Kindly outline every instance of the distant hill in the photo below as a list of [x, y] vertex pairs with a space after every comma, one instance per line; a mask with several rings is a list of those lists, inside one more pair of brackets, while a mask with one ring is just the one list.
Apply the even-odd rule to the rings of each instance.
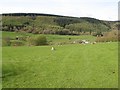
[[37, 13], [5, 13], [1, 15], [6, 16], [50, 16], [61, 17], [65, 17], [63, 16], [50, 14]]
[[37, 34], [52, 34], [69, 35], [80, 35], [84, 34], [88, 35], [90, 34], [94, 35], [101, 34], [105, 32], [108, 32], [112, 30], [117, 30], [120, 25], [119, 25], [120, 23], [117, 21], [107, 21], [99, 20], [94, 18], [84, 17], [73, 17], [57, 15], [49, 14], [30, 13], [5, 13], [7, 14], [2, 14], [2, 20], [3, 26], [2, 30], [4, 31], [21, 32], [25, 32]]

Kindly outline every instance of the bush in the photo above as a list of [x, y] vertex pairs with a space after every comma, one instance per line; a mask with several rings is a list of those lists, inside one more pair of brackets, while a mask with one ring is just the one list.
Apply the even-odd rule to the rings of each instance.
[[2, 40], [2, 46], [10, 46], [11, 44], [10, 40], [12, 40], [8, 37], [4, 38]]
[[25, 44], [21, 41], [17, 40], [12, 40], [11, 42], [11, 46], [23, 46]]
[[105, 33], [103, 37], [97, 37], [96, 42], [107, 42], [114, 41], [112, 42], [118, 41], [118, 39], [119, 35], [117, 30], [115, 31], [113, 31]]
[[72, 34], [69, 29], [64, 29], [62, 30], [56, 30], [55, 34], [62, 35], [71, 35]]
[[43, 45], [47, 45], [47, 40], [45, 36], [37, 36], [33, 37], [30, 37], [27, 39], [30, 46], [31, 45], [38, 46]]

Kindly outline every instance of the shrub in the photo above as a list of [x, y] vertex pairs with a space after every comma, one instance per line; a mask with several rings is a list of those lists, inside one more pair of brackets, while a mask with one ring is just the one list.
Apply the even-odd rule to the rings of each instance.
[[32, 33], [34, 34], [38, 34], [39, 32], [39, 30], [33, 30]]
[[105, 33], [103, 37], [97, 37], [96, 42], [107, 42], [114, 41], [118, 41], [118, 36], [119, 38], [118, 31], [116, 30], [114, 31], [113, 31]]
[[56, 34], [63, 35], [70, 35], [71, 34], [69, 30], [67, 29], [62, 29], [64, 30], [59, 30], [55, 32]]
[[2, 40], [2, 46], [10, 46], [11, 44], [10, 40], [12, 40], [8, 37], [4, 38]]
[[16, 40], [12, 40], [11, 42], [11, 46], [23, 46], [24, 45], [23, 41]]
[[27, 39], [30, 46], [31, 45], [38, 46], [43, 45], [47, 45], [47, 40], [45, 36], [37, 36], [33, 37], [30, 37]]

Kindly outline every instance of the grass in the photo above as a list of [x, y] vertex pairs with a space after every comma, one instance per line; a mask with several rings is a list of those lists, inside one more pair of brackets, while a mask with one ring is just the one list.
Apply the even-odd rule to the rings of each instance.
[[[46, 34], [48, 35], [43, 35], [46, 36], [48, 43], [53, 44], [65, 43], [66, 44], [73, 42], [77, 40], [84, 40], [82, 39], [88, 40], [93, 42], [94, 40], [95, 42], [96, 37], [89, 35], [82, 35], [78, 36], [64, 35], [52, 35]], [[36, 35], [36, 34], [24, 33], [25, 32], [20, 33], [22, 32], [7, 32], [3, 31], [2, 34], [2, 36], [3, 38], [8, 37], [14, 39], [17, 37], [15, 36], [23, 37], [27, 36], [31, 36], [32, 37]], [[23, 41], [21, 42], [25, 43], [26, 46], [27, 43]], [[39, 36], [40, 35], [42, 34], [37, 34]], [[69, 39], [70, 37], [70, 41]]]
[[9, 37], [14, 39], [16, 36], [31, 36], [33, 34], [27, 33], [22, 32], [24, 33], [21, 32], [10, 32], [2, 31], [2, 38]]
[[0, 89], [2, 89], [2, 49], [0, 45]]
[[2, 43], [2, 32], [0, 30], [0, 89], [2, 89], [2, 46], [1, 48], [2, 44], [1, 41]]
[[57, 49], [55, 51], [51, 51], [51, 46], [29, 47], [24, 46], [20, 47], [3, 47], [2, 55], [3, 61], [2, 63], [3, 67], [3, 88], [72, 88], [117, 88], [118, 86], [118, 48], [117, 43], [112, 42], [110, 43], [100, 43], [92, 45], [91, 44], [85, 45], [73, 44], [73, 45], [53, 46]]
[[[85, 35], [77, 36], [63, 35], [46, 35], [46, 36], [48, 40], [48, 41], [59, 42], [67, 42], [77, 40], [81, 40], [85, 39], [90, 41], [94, 41], [95, 39], [95, 37], [90, 35]], [[71, 40], [68, 39], [71, 38]]]

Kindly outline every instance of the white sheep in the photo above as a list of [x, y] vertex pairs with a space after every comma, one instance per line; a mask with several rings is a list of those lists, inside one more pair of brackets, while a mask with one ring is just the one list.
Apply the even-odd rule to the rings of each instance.
[[89, 42], [85, 40], [82, 40], [82, 44], [89, 44]]
[[56, 49], [54, 48], [53, 46], [51, 49], [52, 51]]
[[91, 44], [96, 44], [96, 42], [92, 42]]

